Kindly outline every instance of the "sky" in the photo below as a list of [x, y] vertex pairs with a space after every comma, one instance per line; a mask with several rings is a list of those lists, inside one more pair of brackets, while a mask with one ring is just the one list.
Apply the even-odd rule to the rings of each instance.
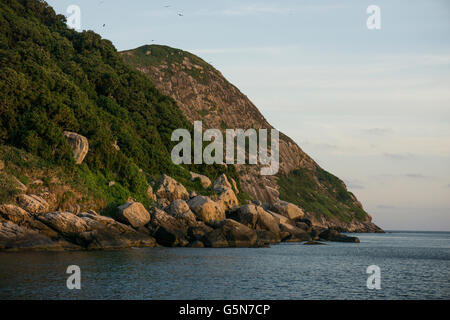
[[[278, 1], [242, 0], [135, 0], [126, 2], [118, 0], [48, 0], [58, 13], [67, 15], [68, 5], [78, 5], [81, 10], [81, 28], [87, 30], [93, 30], [113, 42], [118, 50], [132, 49], [147, 44], [162, 44], [192, 52], [211, 64], [253, 101], [272, 125], [292, 138], [322, 167], [341, 178], [373, 217], [375, 223], [387, 230], [413, 230], [450, 231], [450, 2], [434, 0], [307, 1], [291, 0]], [[371, 4], [380, 7], [380, 29], [368, 29], [366, 22], [370, 15], [366, 11]]]

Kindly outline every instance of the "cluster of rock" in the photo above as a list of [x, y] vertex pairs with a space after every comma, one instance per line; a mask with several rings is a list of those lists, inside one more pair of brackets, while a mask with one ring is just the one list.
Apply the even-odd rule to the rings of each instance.
[[257, 202], [240, 206], [236, 196], [236, 185], [223, 174], [212, 183], [207, 177], [192, 173], [193, 179], [200, 179], [203, 186], [213, 191], [213, 195], [209, 197], [188, 192], [184, 186], [169, 176], [163, 175], [158, 183], [154, 193], [150, 190], [152, 197], [157, 200], [157, 205], [147, 210], [141, 203], [131, 201], [118, 207], [115, 219], [102, 216], [91, 210], [84, 212], [49, 211], [51, 206], [42, 195], [30, 194], [22, 194], [17, 197], [16, 204], [0, 204], [0, 250], [17, 250], [24, 249], [47, 250], [113, 249], [131, 247], [177, 246], [184, 247], [253, 247], [288, 241], [294, 242], [321, 240], [358, 242], [358, 238], [343, 236], [333, 229], [326, 230], [312, 225], [300, 208], [288, 202], [280, 201], [269, 207]]

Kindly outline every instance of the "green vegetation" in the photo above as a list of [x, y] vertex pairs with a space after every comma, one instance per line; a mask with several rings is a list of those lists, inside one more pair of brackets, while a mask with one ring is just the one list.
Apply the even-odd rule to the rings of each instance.
[[280, 192], [280, 198], [298, 205], [307, 211], [317, 215], [324, 215], [330, 218], [335, 217], [344, 222], [350, 222], [355, 218], [360, 221], [365, 221], [366, 214], [363, 209], [356, 205], [354, 196], [347, 191], [343, 182], [333, 175], [318, 167], [315, 173], [306, 169], [299, 169], [295, 170], [286, 176], [282, 175], [279, 180]]
[[[66, 27], [65, 17], [57, 14], [45, 2], [36, 0], [5, 0], [0, 3], [0, 142], [3, 146], [1, 157], [16, 174], [26, 176], [23, 171], [27, 166], [31, 169], [42, 168], [53, 174], [57, 174], [77, 191], [104, 204], [103, 208], [110, 208], [124, 201], [130, 196], [150, 206], [151, 201], [146, 194], [149, 183], [164, 173], [174, 177], [191, 190], [203, 191], [197, 182], [190, 182], [189, 169], [204, 174], [213, 179], [223, 172], [236, 179], [237, 175], [233, 167], [175, 166], [170, 159], [170, 151], [174, 144], [170, 139], [172, 131], [177, 128], [186, 128], [193, 131], [192, 126], [182, 114], [173, 99], [161, 94], [147, 77], [126, 64], [111, 42], [90, 31], [77, 32]], [[71, 149], [63, 135], [64, 130], [77, 132], [89, 139], [89, 152], [81, 166], [74, 165]], [[108, 186], [108, 181], [116, 181], [113, 187]], [[116, 140], [121, 150], [113, 147]], [[78, 197], [78, 201], [86, 201], [85, 197]], [[69, 193], [66, 198], [75, 198]]]
[[[182, 50], [160, 45], [145, 45], [135, 49], [122, 52], [123, 59], [129, 64], [138, 67], [138, 66], [143, 67], [160, 66], [163, 61], [168, 66], [167, 71], [168, 75], [174, 75], [174, 70], [171, 65], [178, 65], [184, 67], [183, 71], [190, 75], [201, 83], [203, 84], [207, 84], [209, 79], [209, 72], [212, 71], [216, 72], [212, 66], [197, 56]], [[192, 65], [196, 65], [200, 67], [191, 66], [187, 63], [184, 64], [186, 57]]]

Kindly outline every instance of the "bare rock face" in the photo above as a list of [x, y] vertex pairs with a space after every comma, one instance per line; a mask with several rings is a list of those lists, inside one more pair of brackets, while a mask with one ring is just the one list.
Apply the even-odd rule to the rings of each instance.
[[210, 187], [211, 185], [211, 181], [207, 176], [192, 172], [190, 172], [192, 180], [199, 179], [203, 187], [204, 188], [206, 189]]
[[67, 141], [72, 148], [73, 149], [74, 157], [76, 164], [81, 164], [83, 161], [88, 152], [89, 148], [89, 146], [88, 139], [85, 137], [76, 133], [72, 132], [64, 131], [64, 135]]
[[21, 208], [30, 213], [35, 214], [40, 214], [45, 212], [49, 210], [49, 206], [48, 202], [41, 197], [37, 195], [29, 195], [23, 194], [18, 196], [17, 200]]
[[226, 175], [224, 174], [222, 174], [215, 180], [212, 186], [213, 191], [217, 193], [222, 193], [226, 191], [227, 190], [232, 189], [232, 187]]
[[161, 178], [158, 183], [158, 187], [156, 191], [156, 196], [159, 198], [164, 198], [170, 201], [175, 201], [173, 200], [181, 199], [185, 200], [189, 199], [189, 194], [185, 187], [174, 179], [164, 174]]
[[124, 223], [128, 224], [134, 227], [134, 228], [138, 228], [147, 224], [150, 220], [150, 215], [143, 205], [138, 202], [129, 202], [123, 205], [122, 205], [117, 208], [117, 218]]
[[187, 201], [190, 208], [194, 213], [198, 219], [206, 223], [223, 220], [226, 219], [225, 212], [221, 206], [217, 203], [213, 201], [209, 198], [205, 196], [198, 196]]
[[292, 220], [297, 219], [303, 218], [305, 214], [304, 213], [302, 209], [301, 209], [297, 206], [291, 203], [284, 201], [279, 200], [273, 204], [273, 208], [280, 214]]
[[189, 224], [194, 224], [196, 221], [196, 217], [189, 207], [187, 203], [183, 200], [179, 199], [174, 201], [167, 207], [166, 211], [172, 216], [178, 219], [187, 220], [185, 221]]

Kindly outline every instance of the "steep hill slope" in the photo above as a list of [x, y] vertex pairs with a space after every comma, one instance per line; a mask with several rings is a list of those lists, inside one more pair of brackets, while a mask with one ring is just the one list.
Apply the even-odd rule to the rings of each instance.
[[[80, 185], [83, 191], [76, 201], [82, 201], [85, 196], [96, 196], [107, 207], [123, 203], [130, 196], [146, 204], [152, 203], [147, 194], [148, 185], [164, 173], [176, 178], [194, 191], [200, 184], [192, 182], [189, 172], [192, 167], [174, 165], [169, 157], [173, 144], [169, 139], [173, 130], [180, 127], [192, 129], [192, 125], [180, 111], [173, 99], [160, 93], [148, 78], [124, 63], [111, 42], [90, 31], [80, 33], [67, 28], [64, 16], [56, 14], [45, 2], [36, 0], [1, 0], [0, 5], [0, 139], [2, 158], [8, 170], [24, 170], [26, 164], [15, 156], [21, 150], [32, 156], [43, 160], [55, 172], [59, 172], [67, 178], [68, 183]], [[89, 151], [81, 166], [75, 165], [71, 148], [63, 135], [64, 131], [76, 132], [89, 140]], [[208, 174], [213, 179], [224, 172], [231, 177], [236, 176], [234, 169], [215, 166], [196, 166], [195, 171]], [[47, 177], [49, 181], [55, 177]]]
[[[150, 45], [127, 51], [121, 53], [124, 60], [149, 77], [160, 91], [173, 98], [189, 121], [202, 120], [204, 128], [240, 128], [247, 129], [272, 128], [253, 103], [234, 86], [225, 79], [220, 72], [200, 58], [188, 52], [164, 46]], [[371, 222], [371, 217], [363, 210], [362, 206], [355, 196], [347, 190], [345, 184], [339, 179], [321, 168], [289, 137], [281, 134], [280, 149], [280, 170], [278, 176], [260, 176], [258, 166], [236, 165], [242, 188], [253, 197], [262, 201], [272, 203], [278, 198], [297, 204], [303, 208], [316, 225], [334, 226], [351, 231], [381, 231], [378, 227]]]

